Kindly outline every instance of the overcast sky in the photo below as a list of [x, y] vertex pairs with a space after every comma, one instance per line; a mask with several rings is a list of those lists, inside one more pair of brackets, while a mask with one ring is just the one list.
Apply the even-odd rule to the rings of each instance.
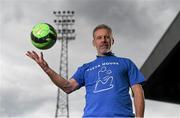
[[[37, 64], [25, 56], [26, 51], [30, 50], [34, 50], [38, 52], [42, 51], [37, 49], [31, 44], [30, 35], [32, 27], [39, 22], [46, 22], [51, 24], [55, 27], [53, 21], [55, 17], [53, 14], [53, 10], [75, 10], [75, 18], [76, 40], [69, 42], [69, 77], [76, 71], [77, 67], [85, 63], [94, 59], [96, 55], [96, 51], [92, 45], [92, 31], [95, 26], [103, 23], [112, 27], [115, 40], [115, 43], [113, 47], [113, 51], [118, 56], [127, 57], [134, 61], [136, 65], [140, 68], [175, 17], [180, 9], [180, 0], [72, 0], [4, 0], [0, 0], [0, 27], [1, 25], [0, 34], [0, 117], [33, 117], [37, 116], [54, 117], [57, 91], [56, 86], [52, 84], [48, 77], [40, 68]], [[158, 103], [160, 102], [146, 100], [146, 107], [145, 116], [148, 117], [176, 117], [180, 116], [180, 105], [168, 104], [168, 108], [166, 103]], [[70, 116], [81, 117], [84, 105], [84, 88], [75, 92], [70, 95]], [[59, 41], [50, 49], [43, 51], [45, 58], [51, 67], [58, 73], [59, 65], [60, 49], [61, 45]]]

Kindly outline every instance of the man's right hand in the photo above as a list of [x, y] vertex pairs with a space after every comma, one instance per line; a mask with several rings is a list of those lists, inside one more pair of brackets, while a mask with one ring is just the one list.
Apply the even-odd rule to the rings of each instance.
[[36, 61], [36, 62], [46, 73], [48, 71], [49, 67], [47, 63], [44, 59], [43, 57], [43, 53], [41, 51], [40, 56], [34, 51], [27, 51], [26, 55], [35, 61]]
[[75, 79], [71, 78], [73, 79], [67, 80], [62, 77], [49, 67], [47, 63], [44, 59], [43, 57], [43, 53], [41, 51], [40, 56], [34, 51], [27, 51], [26, 55], [35, 61], [36, 61], [39, 66], [43, 69], [50, 78], [54, 84], [58, 86], [60, 88], [65, 92], [69, 94], [70, 93], [77, 89], [78, 89], [79, 86]]

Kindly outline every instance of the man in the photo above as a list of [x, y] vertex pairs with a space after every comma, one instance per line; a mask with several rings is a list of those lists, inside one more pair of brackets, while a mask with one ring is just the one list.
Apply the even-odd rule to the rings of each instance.
[[[144, 117], [144, 105], [145, 107], [144, 99], [143, 90], [140, 84], [145, 80], [143, 76], [136, 66], [130, 59], [118, 57], [114, 55], [111, 51], [111, 47], [114, 43], [114, 41], [111, 28], [103, 24], [96, 27], [93, 32], [93, 45], [97, 50], [97, 56], [95, 60], [91, 62], [85, 64], [78, 68], [74, 75], [70, 78], [72, 79], [66, 80], [59, 75], [50, 68], [44, 59], [42, 52], [39, 57], [36, 52], [32, 51], [32, 52], [28, 51], [26, 55], [35, 60], [50, 78], [53, 82], [55, 84], [64, 91], [68, 94], [84, 86], [86, 87], [86, 105], [84, 109], [84, 113], [83, 117], [135, 117], [133, 116], [140, 117]], [[129, 88], [131, 88], [134, 96], [135, 115], [133, 114], [132, 103], [129, 93]]]

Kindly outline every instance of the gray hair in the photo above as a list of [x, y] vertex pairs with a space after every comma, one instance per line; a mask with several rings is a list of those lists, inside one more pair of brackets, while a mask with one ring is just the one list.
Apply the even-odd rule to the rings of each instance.
[[108, 26], [104, 24], [99, 24], [101, 25], [96, 26], [93, 31], [93, 36], [94, 38], [94, 34], [97, 30], [102, 29], [106, 29], [111, 33], [112, 33], [112, 29]]

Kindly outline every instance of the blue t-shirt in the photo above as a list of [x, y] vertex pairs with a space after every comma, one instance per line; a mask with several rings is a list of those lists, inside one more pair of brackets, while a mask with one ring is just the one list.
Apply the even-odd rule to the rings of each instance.
[[82, 65], [84, 66], [79, 67], [75, 74], [72, 76], [77, 82], [79, 84], [79, 88], [85, 86], [86, 90], [86, 104], [84, 109], [84, 113], [83, 117], [134, 117], [132, 106], [132, 102], [129, 93], [129, 87], [134, 85], [135, 84], [140, 83], [144, 81], [144, 78], [142, 74], [138, 69], [134, 63], [130, 60], [126, 58], [117, 57], [113, 55], [109, 56], [106, 56], [98, 57], [93, 61], [89, 63]]

